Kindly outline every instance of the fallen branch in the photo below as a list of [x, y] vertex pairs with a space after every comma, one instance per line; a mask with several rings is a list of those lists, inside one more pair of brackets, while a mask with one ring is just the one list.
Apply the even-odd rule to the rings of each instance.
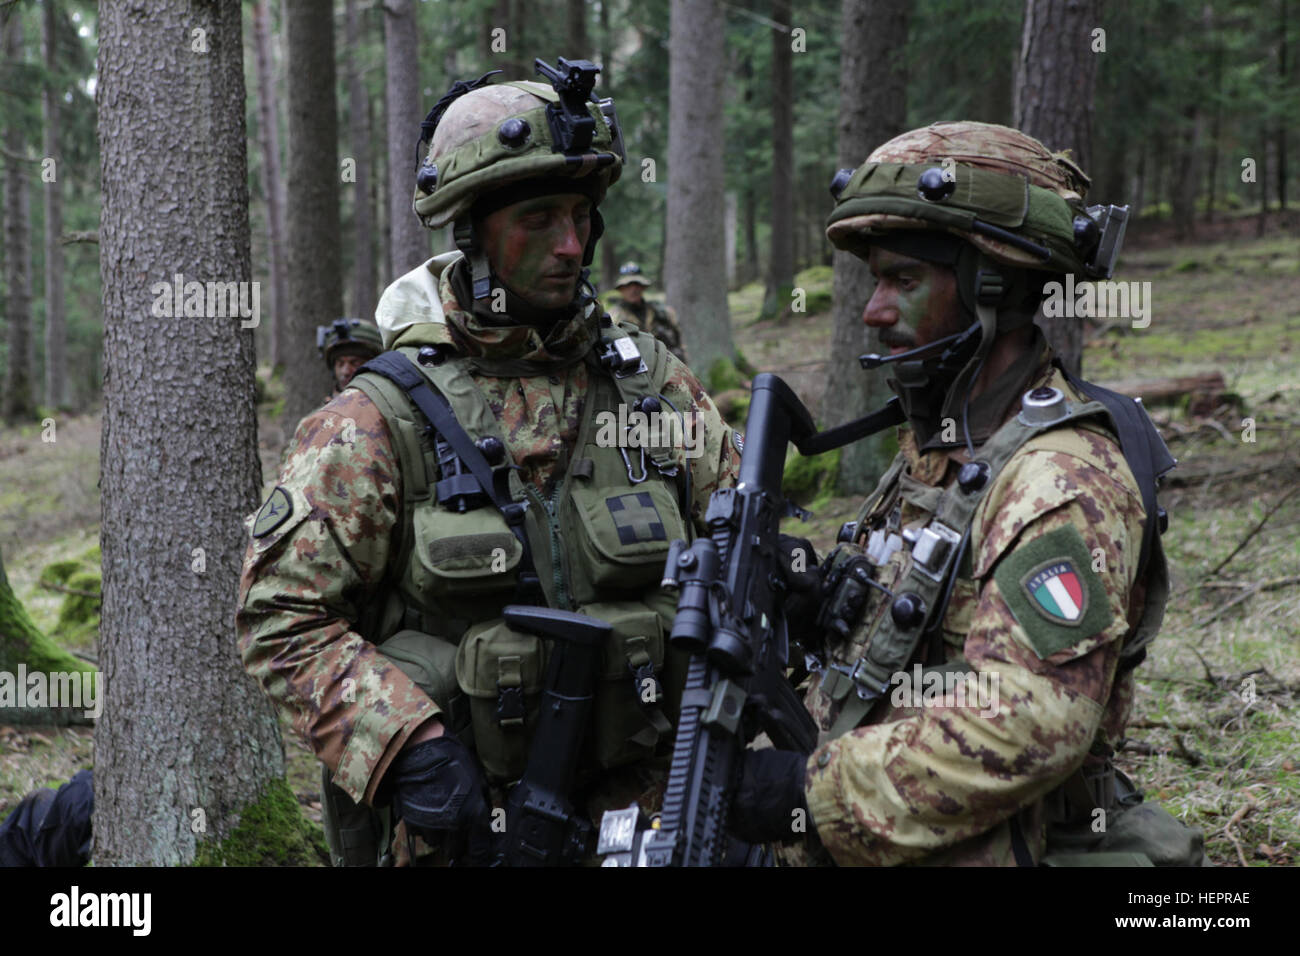
[[101, 593], [97, 591], [90, 591], [72, 588], [52, 582], [46, 581], [38, 581], [39, 586], [48, 590], [80, 596], [101, 599], [102, 597]]
[[61, 245], [69, 245], [79, 243], [99, 243], [99, 237], [98, 230], [84, 230], [65, 233], [58, 238]]
[[1128, 723], [1127, 728], [1146, 729], [1159, 729], [1173, 731], [1189, 731], [1201, 729], [1205, 726], [1201, 722], [1185, 723], [1172, 723], [1165, 721], [1139, 720]]
[[1209, 572], [1204, 576], [1208, 578], [1216, 576], [1258, 533], [1276, 511], [1300, 490], [1300, 483], [1290, 489], [1287, 493], [1281, 496], [1242, 540], [1233, 551]]
[[1224, 827], [1222, 832], [1232, 843], [1236, 849], [1240, 862], [1243, 867], [1248, 866], [1245, 856], [1240, 843], [1232, 831], [1232, 827], [1242, 820], [1252, 807], [1252, 804], [1243, 804], [1232, 816]]

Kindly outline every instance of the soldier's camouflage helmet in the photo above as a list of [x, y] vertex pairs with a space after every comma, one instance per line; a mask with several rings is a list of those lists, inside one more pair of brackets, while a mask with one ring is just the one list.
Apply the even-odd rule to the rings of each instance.
[[646, 286], [652, 285], [652, 281], [648, 275], [644, 273], [638, 263], [630, 261], [620, 267], [619, 274], [615, 287], [620, 288], [626, 285], [635, 284]]
[[831, 187], [837, 202], [828, 220], [827, 237], [836, 247], [864, 256], [872, 237], [895, 230], [941, 230], [967, 240], [994, 261], [1015, 267], [1061, 273], [1095, 274], [1088, 264], [1095, 253], [1100, 230], [1083, 203], [1091, 180], [1066, 154], [1050, 152], [1041, 142], [1019, 131], [999, 125], [968, 121], [937, 123], [899, 135], [873, 151], [857, 170], [841, 170]]
[[340, 318], [329, 326], [317, 326], [317, 347], [327, 365], [332, 368], [334, 360], [339, 356], [345, 354], [361, 354], [372, 357], [384, 351], [381, 334], [378, 328], [374, 325], [355, 318]]
[[438, 120], [424, 163], [418, 171], [413, 207], [423, 223], [431, 229], [442, 228], [468, 212], [478, 198], [513, 183], [533, 179], [564, 179], [583, 180], [581, 189], [575, 191], [588, 193], [596, 204], [620, 174], [622, 165], [621, 140], [598, 104], [586, 103], [596, 127], [589, 147], [581, 152], [565, 153], [553, 137], [546, 108], [560, 97], [550, 86], [528, 80], [476, 87], [456, 98]]

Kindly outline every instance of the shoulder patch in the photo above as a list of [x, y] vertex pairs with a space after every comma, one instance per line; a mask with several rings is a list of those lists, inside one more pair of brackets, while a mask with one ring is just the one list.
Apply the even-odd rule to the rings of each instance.
[[737, 452], [743, 455], [744, 447], [744, 435], [738, 430], [732, 430], [732, 442]]
[[1001, 594], [1026, 634], [1035, 653], [1041, 660], [1106, 630], [1113, 620], [1105, 585], [1091, 568], [1091, 557], [1078, 530], [1072, 526], [1065, 526], [1036, 538], [1017, 548], [1003, 558], [994, 575]]
[[282, 486], [277, 486], [271, 493], [259, 511], [254, 522], [252, 533], [253, 538], [260, 538], [270, 533], [283, 524], [293, 513], [292, 499]]

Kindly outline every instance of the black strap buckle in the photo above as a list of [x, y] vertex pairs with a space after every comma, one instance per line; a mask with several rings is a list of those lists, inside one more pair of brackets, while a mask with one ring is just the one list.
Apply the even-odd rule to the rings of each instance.
[[496, 712], [497, 723], [503, 728], [522, 726], [525, 714], [523, 691], [521, 687], [504, 687], [498, 686], [498, 692]]

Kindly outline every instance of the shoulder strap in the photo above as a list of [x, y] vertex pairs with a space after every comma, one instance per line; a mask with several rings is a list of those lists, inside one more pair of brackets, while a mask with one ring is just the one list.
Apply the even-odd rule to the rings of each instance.
[[[520, 542], [523, 549], [522, 565], [535, 577], [527, 533], [524, 525], [526, 502], [518, 502], [505, 492], [510, 469], [503, 464], [495, 474], [482, 452], [458, 421], [446, 399], [434, 389], [423, 371], [401, 352], [390, 350], [370, 360], [361, 369], [381, 375], [399, 385], [428, 421], [431, 427], [446, 440], [474, 477], [484, 495], [498, 508], [512, 532]], [[525, 576], [521, 573], [521, 583]]]
[[1167, 513], [1157, 504], [1157, 480], [1175, 467], [1177, 462], [1139, 401], [1074, 377], [1058, 361], [1053, 360], [1070, 384], [1088, 398], [1103, 405], [1109, 414], [1124, 456], [1136, 480], [1142, 499], [1145, 515], [1142, 542], [1138, 566], [1139, 578], [1145, 571], [1157, 538], [1167, 524]]
[[[666, 347], [651, 334], [641, 331], [631, 334], [616, 324], [600, 328], [600, 341], [593, 357], [593, 366], [597, 373], [607, 375], [611, 378], [623, 402], [631, 410], [646, 410], [643, 403], [648, 397], [658, 402], [667, 374]], [[657, 441], [662, 436], [659, 429], [651, 429], [650, 440], [646, 452], [657, 470], [665, 477], [676, 477], [678, 469], [672, 448]], [[633, 350], [638, 354], [636, 360], [631, 357]]]

